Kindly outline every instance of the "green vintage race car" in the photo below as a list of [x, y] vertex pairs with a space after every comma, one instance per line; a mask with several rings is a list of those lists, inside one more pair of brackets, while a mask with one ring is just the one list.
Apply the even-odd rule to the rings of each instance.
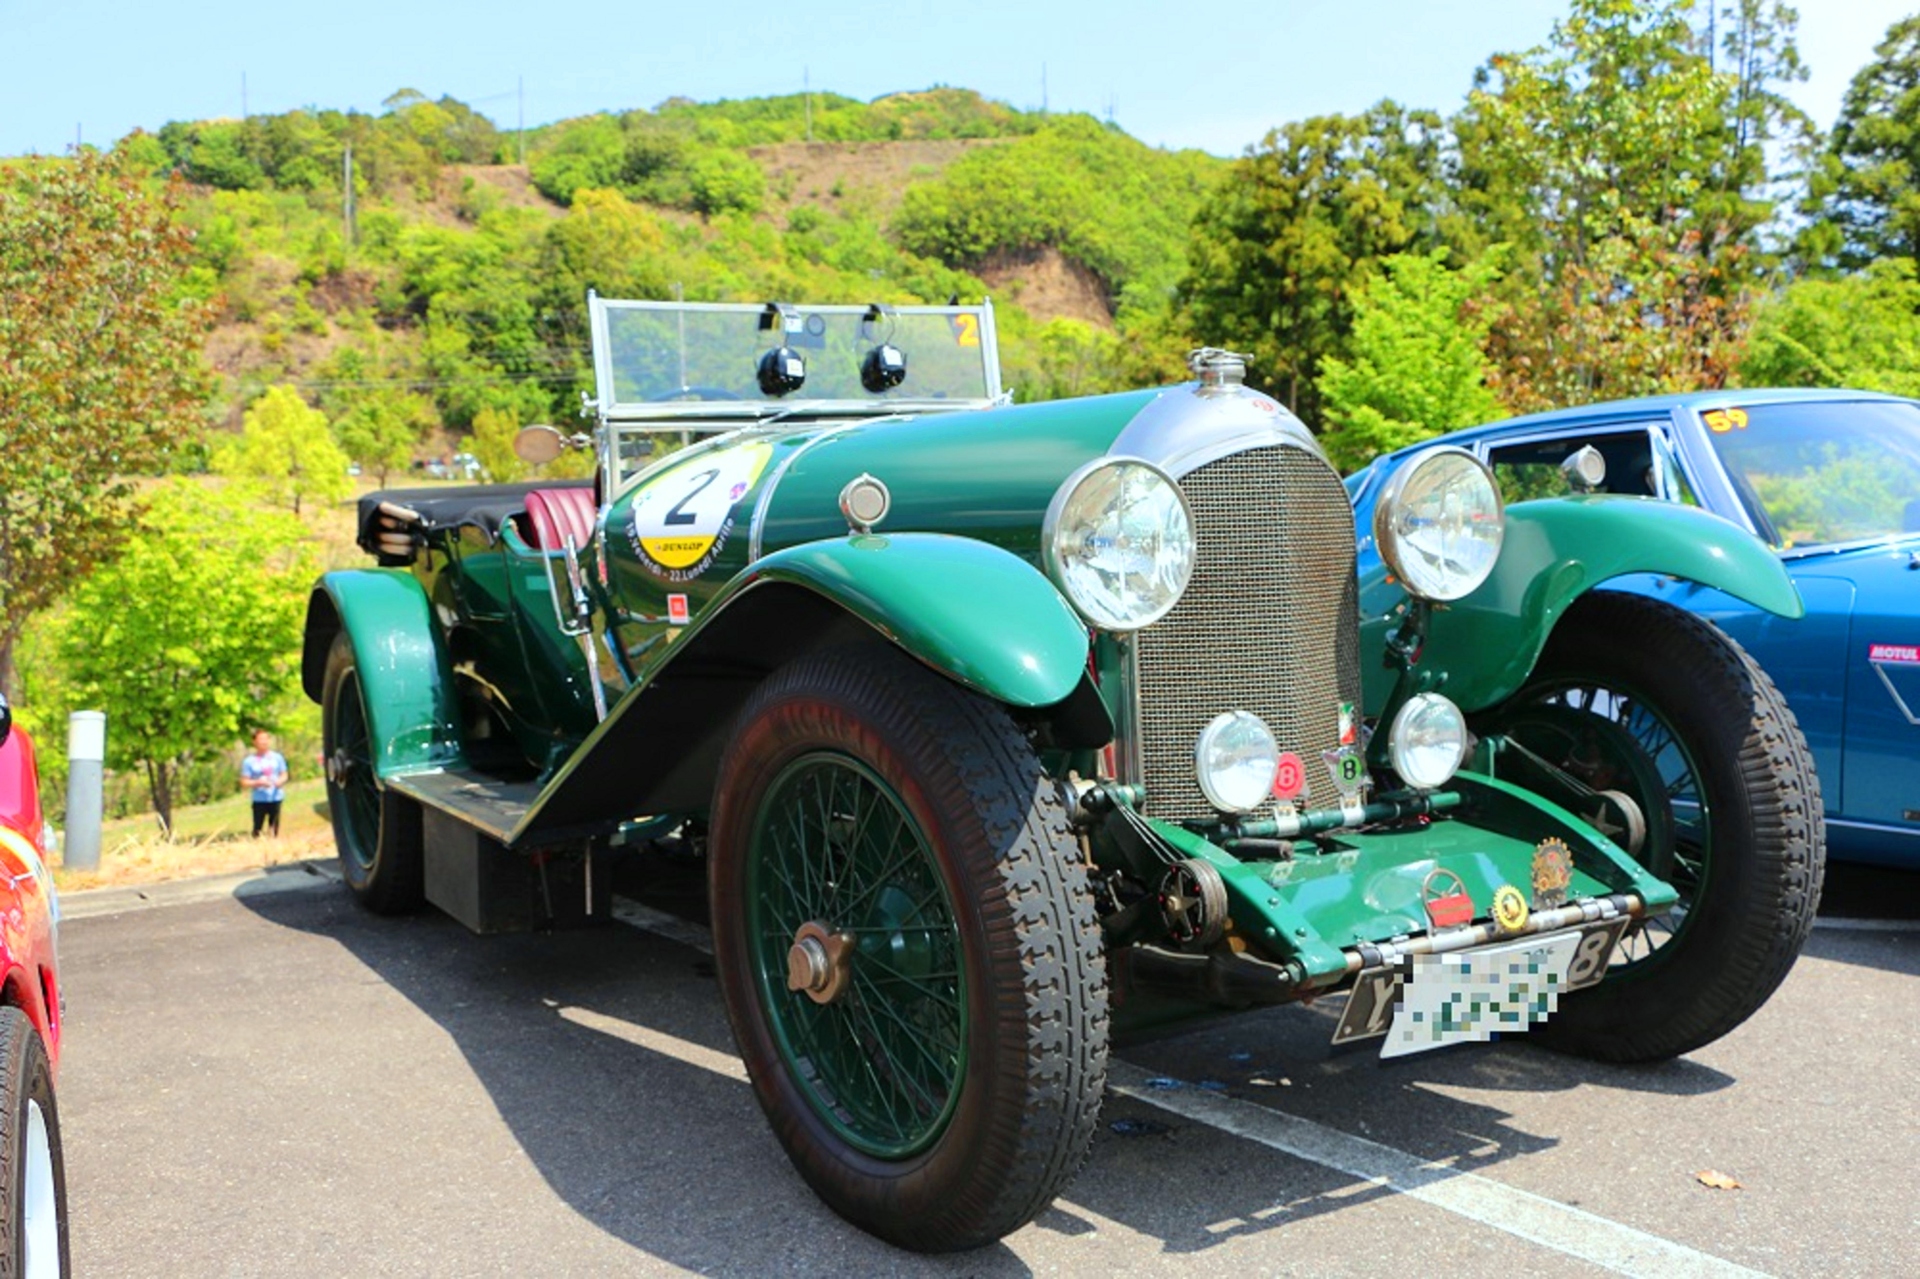
[[[1377, 502], [1381, 570], [1361, 582], [1346, 491], [1299, 420], [1245, 384], [1238, 356], [1197, 351], [1192, 382], [1169, 388], [1012, 408], [1003, 403], [990, 307], [711, 305], [590, 299], [597, 390], [590, 436], [529, 427], [525, 456], [594, 449], [594, 480], [375, 494], [362, 503], [361, 543], [383, 567], [328, 573], [313, 593], [305, 637], [304, 686], [323, 706], [329, 801], [346, 882], [376, 912], [435, 904], [481, 932], [555, 926], [606, 916], [613, 873], [645, 877], [650, 858], [703, 855], [720, 986], [758, 1099], [802, 1176], [842, 1215], [890, 1241], [925, 1251], [974, 1247], [1023, 1225], [1062, 1189], [1090, 1148], [1114, 1033], [1208, 1013], [1344, 993], [1335, 1039], [1398, 1055], [1530, 1028], [1568, 1050], [1619, 1060], [1654, 1060], [1700, 1047], [1745, 1020], [1781, 982], [1811, 924], [1825, 859], [1817, 786], [1799, 729], [1766, 677], [1712, 627], [1687, 619], [1659, 630], [1674, 679], [1624, 680], [1507, 706], [1538, 668], [1565, 669], [1567, 650], [1633, 639], [1583, 633], [1580, 602], [1592, 587], [1628, 571], [1682, 575], [1792, 618], [1801, 607], [1777, 560], [1746, 534], [1697, 511], [1628, 500], [1503, 506], [1483, 467], [1458, 449], [1406, 460]], [[1670, 794], [1659, 756], [1681, 751], [1698, 786]], [[1671, 729], [1657, 738], [1633, 733], [1622, 699]]]

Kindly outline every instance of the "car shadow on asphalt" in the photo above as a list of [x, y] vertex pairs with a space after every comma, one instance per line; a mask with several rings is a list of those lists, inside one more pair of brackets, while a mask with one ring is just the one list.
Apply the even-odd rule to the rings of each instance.
[[[569, 1209], [633, 1248], [690, 1271], [717, 1275], [844, 1271], [866, 1274], [899, 1271], [918, 1260], [842, 1223], [795, 1176], [765, 1123], [739, 1068], [708, 959], [683, 947], [617, 924], [558, 933], [479, 937], [437, 912], [383, 919], [362, 911], [342, 889], [242, 897], [245, 907], [271, 923], [330, 937], [450, 1036], [533, 1167]], [[954, 1261], [953, 1273], [1022, 1275], [1030, 1272], [1002, 1246]]]
[[[331, 938], [450, 1036], [533, 1167], [571, 1211], [636, 1249], [698, 1273], [735, 1274], [830, 1270], [1021, 1275], [1031, 1270], [1006, 1243], [950, 1259], [914, 1259], [840, 1221], [799, 1180], [764, 1122], [735, 1053], [708, 956], [660, 937], [614, 925], [557, 933], [478, 937], [435, 911], [403, 918], [372, 917], [340, 890], [248, 896], [241, 902], [265, 921]], [[1247, 1014], [1123, 1049], [1123, 1059], [1181, 1087], [1224, 1093], [1468, 1172], [1550, 1149], [1558, 1143], [1515, 1126], [1511, 1112], [1453, 1091], [1539, 1092], [1589, 1086], [1688, 1096], [1728, 1087], [1729, 1077], [1687, 1060], [1632, 1072], [1566, 1058], [1518, 1044], [1435, 1054], [1383, 1068], [1367, 1053], [1331, 1054], [1326, 1047], [1336, 1009], [1322, 1006]], [[1198, 1253], [1232, 1239], [1368, 1204], [1392, 1190], [1172, 1115], [1146, 1102], [1109, 1094], [1087, 1168], [1032, 1229], [1062, 1236], [1137, 1231], [1169, 1253]]]

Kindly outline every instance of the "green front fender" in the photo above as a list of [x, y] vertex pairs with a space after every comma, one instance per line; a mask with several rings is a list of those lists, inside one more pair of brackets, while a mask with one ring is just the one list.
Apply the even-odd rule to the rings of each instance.
[[[1556, 623], [1579, 596], [1610, 579], [1633, 573], [1664, 574], [1716, 588], [1762, 609], [1792, 619], [1804, 614], [1800, 597], [1777, 557], [1756, 539], [1727, 521], [1695, 508], [1631, 497], [1591, 495], [1527, 502], [1508, 508], [1504, 545], [1492, 575], [1478, 590], [1460, 601], [1434, 610], [1420, 665], [1424, 671], [1446, 672], [1445, 694], [1468, 712], [1503, 701], [1525, 682]], [[1406, 594], [1379, 565], [1361, 580], [1362, 652], [1384, 653], [1386, 636], [1397, 625]], [[1367, 711], [1378, 715], [1393, 688], [1394, 672], [1380, 663], [1363, 664]]]
[[321, 702], [327, 654], [335, 635], [344, 629], [350, 639], [365, 697], [378, 774], [383, 777], [433, 767], [455, 766], [462, 762], [454, 685], [447, 656], [423, 586], [403, 570], [363, 569], [325, 573], [310, 595], [302, 662], [303, 688], [314, 701]]
[[1030, 709], [1058, 704], [1073, 692], [1088, 668], [1089, 630], [1050, 581], [1029, 563], [1007, 550], [978, 540], [940, 534], [904, 533], [859, 535], [799, 544], [768, 554], [728, 587], [707, 612], [724, 616], [728, 599], [769, 581], [797, 585], [827, 597], [920, 660], [969, 687], [1003, 703]]

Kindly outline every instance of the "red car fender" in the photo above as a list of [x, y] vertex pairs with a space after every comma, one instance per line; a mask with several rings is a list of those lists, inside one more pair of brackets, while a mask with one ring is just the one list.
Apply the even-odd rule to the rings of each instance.
[[37, 775], [30, 738], [16, 727], [0, 745], [0, 999], [21, 1008], [39, 1033], [57, 1077], [61, 1039], [52, 882], [39, 841], [43, 818], [38, 796]]

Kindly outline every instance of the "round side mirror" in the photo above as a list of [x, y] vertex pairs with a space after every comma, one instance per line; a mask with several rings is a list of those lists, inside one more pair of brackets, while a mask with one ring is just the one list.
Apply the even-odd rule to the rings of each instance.
[[1571, 489], [1577, 493], [1595, 492], [1606, 480], [1606, 463], [1603, 455], [1591, 445], [1585, 445], [1568, 456], [1561, 464], [1561, 469]]
[[543, 465], [557, 459], [565, 449], [567, 442], [564, 436], [553, 426], [541, 424], [525, 426], [515, 435], [513, 450], [521, 460], [531, 465]]

